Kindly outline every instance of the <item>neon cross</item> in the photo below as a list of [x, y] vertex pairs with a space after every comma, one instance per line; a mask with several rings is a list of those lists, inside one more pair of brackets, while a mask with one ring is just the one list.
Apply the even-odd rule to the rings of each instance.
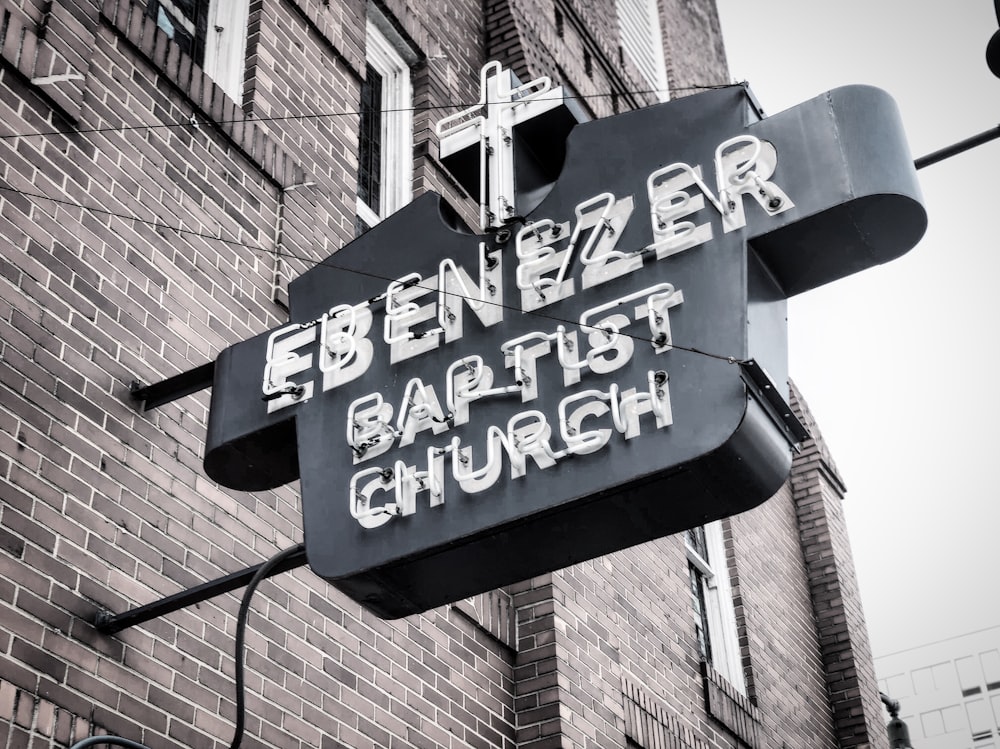
[[476, 105], [440, 120], [437, 125], [437, 133], [440, 139], [440, 154], [443, 159], [478, 146], [478, 198], [480, 207], [480, 228], [484, 231], [502, 226], [519, 212], [515, 165], [515, 127], [542, 114], [552, 112], [563, 105], [562, 87], [552, 87], [551, 78], [541, 77], [513, 89], [511, 71], [503, 68], [499, 62], [493, 61], [482, 67], [480, 100]]

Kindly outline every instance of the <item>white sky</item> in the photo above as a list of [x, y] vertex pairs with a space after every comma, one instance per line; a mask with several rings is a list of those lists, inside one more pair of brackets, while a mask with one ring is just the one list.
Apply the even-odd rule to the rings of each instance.
[[[1000, 586], [998, 582], [1000, 499], [995, 471], [1000, 465], [996, 426], [1000, 419], [1000, 256], [997, 228], [1000, 207], [995, 176], [1000, 168], [1000, 139], [918, 172], [930, 221], [923, 241], [901, 259], [794, 298], [789, 308], [790, 372], [809, 404], [849, 489], [845, 506], [874, 653], [878, 655], [1000, 623]], [[991, 0], [958, 0], [950, 3], [907, 0], [842, 0], [822, 3], [798, 0], [718, 0], [733, 81], [747, 80], [767, 114], [776, 113], [842, 84], [865, 83], [886, 89], [899, 103], [913, 155], [921, 156], [1000, 124], [1000, 81], [991, 75], [984, 61], [985, 45], [998, 26]]]

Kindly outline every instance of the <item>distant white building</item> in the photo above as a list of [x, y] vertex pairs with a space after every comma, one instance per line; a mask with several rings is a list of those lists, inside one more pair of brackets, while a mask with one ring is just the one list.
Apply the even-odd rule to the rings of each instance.
[[1000, 749], [1000, 625], [875, 658], [875, 666], [881, 690], [900, 703], [900, 717], [907, 723], [914, 749]]

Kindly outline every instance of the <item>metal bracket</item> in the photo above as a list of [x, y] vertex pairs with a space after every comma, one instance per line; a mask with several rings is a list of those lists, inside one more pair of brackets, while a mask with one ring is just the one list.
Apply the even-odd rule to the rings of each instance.
[[790, 406], [784, 399], [768, 373], [752, 358], [739, 363], [744, 381], [775, 423], [781, 428], [792, 447], [798, 451], [798, 445], [811, 437], [810, 433], [794, 414]]
[[133, 399], [142, 402], [142, 410], [145, 411], [171, 402], [185, 396], [212, 386], [214, 378], [215, 363], [214, 361], [170, 377], [157, 383], [143, 386], [137, 381], [130, 382], [130, 394]]
[[[106, 611], [100, 611], [94, 616], [93, 625], [102, 634], [114, 634], [122, 630], [145, 622], [247, 585], [265, 563], [261, 563], [237, 572], [201, 584], [153, 602], [116, 614]], [[304, 544], [300, 544], [297, 550], [270, 571], [268, 577], [276, 575], [305, 565], [307, 561]]]

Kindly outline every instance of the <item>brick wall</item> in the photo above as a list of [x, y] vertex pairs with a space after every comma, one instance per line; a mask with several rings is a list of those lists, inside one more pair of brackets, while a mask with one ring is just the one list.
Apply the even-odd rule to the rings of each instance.
[[[519, 710], [518, 741], [531, 748], [624, 746], [631, 722], [627, 712], [640, 686], [645, 700], [659, 705], [659, 736], [690, 734], [689, 746], [811, 747], [883, 746], [885, 741], [871, 659], [864, 651], [844, 656], [846, 634], [867, 640], [855, 614], [846, 625], [820, 592], [830, 587], [810, 573], [815, 549], [808, 530], [799, 531], [800, 495], [787, 486], [762, 506], [727, 520], [727, 542], [749, 697], [748, 705], [723, 678], [701, 662], [691, 618], [686, 557], [682, 538], [672, 537], [604, 557], [512, 588], [520, 617], [515, 699]], [[818, 478], [811, 445], [795, 460], [794, 475]], [[853, 570], [824, 554], [826, 574], [853, 579]], [[849, 687], [842, 681], [856, 669], [862, 672]], [[876, 701], [861, 707], [862, 692]], [[856, 665], [853, 657], [867, 658], [865, 665]], [[856, 589], [850, 605], [858, 612]]]
[[[144, 413], [129, 396], [130, 382], [152, 383], [212, 360], [221, 349], [285, 321], [280, 285], [349, 241], [354, 232], [358, 95], [364, 70], [364, 1], [254, 0], [250, 5], [247, 73], [240, 102], [230, 99], [129, 0], [0, 1], [0, 576], [0, 747], [63, 747], [89, 734], [111, 732], [164, 749], [229, 746], [235, 717], [233, 640], [238, 597], [230, 593], [108, 637], [90, 624], [99, 609], [121, 611], [259, 562], [303, 538], [296, 485], [251, 494], [225, 490], [206, 479], [201, 463], [209, 399], [204, 391]], [[733, 738], [706, 713], [701, 670], [689, 626], [683, 546], [667, 539], [406, 620], [382, 622], [303, 569], [264, 583], [254, 600], [247, 639], [247, 747], [405, 747], [624, 746], [646, 714], [693, 746], [732, 746]], [[835, 624], [835, 600], [818, 595], [819, 573], [802, 556], [797, 516], [788, 489], [755, 513], [730, 522], [732, 563], [747, 664], [767, 746], [829, 746], [849, 726], [841, 712], [872, 714], [864, 666], [849, 683], [817, 625]], [[592, 92], [595, 113], [612, 112], [611, 90], [629, 91], [631, 71], [617, 69], [607, 3], [591, 5], [559, 0], [566, 26], [558, 39], [553, 6], [542, 2], [491, 3], [487, 19], [478, 0], [378, 3], [414, 53], [414, 191], [439, 190], [467, 217], [470, 203], [438, 162], [433, 123], [454, 106], [474, 102], [487, 44], [524, 68], [525, 78], [558, 71], [582, 93]], [[674, 85], [685, 85], [724, 70], [711, 3], [699, 2], [696, 18], [679, 12], [666, 24]], [[834, 543], [842, 601], [857, 600], [840, 529]], [[850, 609], [851, 652], [836, 657], [863, 659], [860, 610]], [[503, 29], [503, 46], [489, 35], [505, 12], [519, 22]], [[598, 57], [594, 78], [583, 69], [583, 49]]]
[[796, 509], [806, 571], [809, 580], [828, 697], [833, 713], [835, 734], [840, 747], [888, 747], [888, 741], [875, 678], [873, 661], [841, 502], [845, 488], [817, 426], [800, 394], [793, 389], [792, 404], [802, 422], [807, 424], [815, 439], [806, 443], [790, 479], [796, 502]]

